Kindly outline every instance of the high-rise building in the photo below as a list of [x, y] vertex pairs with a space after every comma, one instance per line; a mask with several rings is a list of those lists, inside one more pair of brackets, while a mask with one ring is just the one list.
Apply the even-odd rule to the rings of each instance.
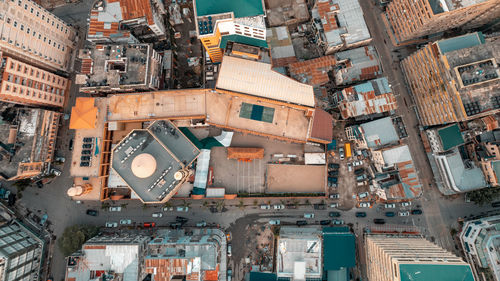
[[368, 279], [372, 281], [397, 281], [418, 280], [425, 281], [429, 280], [452, 281], [460, 280], [465, 281], [474, 281], [474, 279], [470, 265], [466, 263], [460, 258], [455, 255], [420, 236], [411, 235], [372, 234], [365, 237], [366, 257]]
[[228, 42], [233, 42], [260, 47], [267, 47], [266, 39], [265, 12], [265, 7], [262, 0], [237, 0], [207, 1], [199, 0], [193, 2], [197, 34], [210, 58], [214, 62], [222, 62], [223, 51], [226, 47]]
[[500, 0], [393, 0], [387, 7], [385, 13], [382, 18], [386, 25], [386, 29], [394, 44], [398, 45], [410, 42], [414, 39], [459, 27], [464, 26], [471, 28], [483, 25], [500, 17]]
[[65, 98], [69, 92], [69, 88], [71, 83], [69, 79], [60, 76], [23, 62], [4, 55], [0, 51], [0, 101], [19, 104], [34, 105], [57, 107], [59, 108], [64, 106]]
[[462, 36], [436, 41], [417, 51], [402, 61], [402, 67], [417, 107], [421, 124], [427, 126], [443, 124], [479, 118], [499, 112], [500, 106], [500, 68], [497, 61], [500, 57], [500, 41], [497, 37], [486, 41], [482, 33], [471, 33]]
[[72, 66], [73, 56], [77, 38], [75, 30], [66, 23], [34, 2], [29, 0], [23, 0], [9, 1], [5, 0], [0, 2], [0, 50], [4, 53], [32, 64], [53, 71], [69, 71]]
[[40, 280], [40, 276], [42, 256], [44, 253], [45, 242], [30, 230], [17, 221], [7, 225], [0, 226], [0, 280], [18, 281], [25, 280]]

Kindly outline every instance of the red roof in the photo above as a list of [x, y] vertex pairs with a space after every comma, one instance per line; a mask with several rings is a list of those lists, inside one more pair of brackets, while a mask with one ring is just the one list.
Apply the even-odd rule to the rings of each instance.
[[300, 82], [304, 82], [310, 85], [314, 86], [318, 86], [327, 83], [329, 80], [328, 72], [333, 69], [333, 68], [336, 63], [336, 59], [332, 56], [324, 56], [315, 59], [293, 63], [289, 65], [289, 70], [292, 77]]
[[311, 133], [311, 138], [316, 139], [323, 140], [328, 143], [332, 141], [333, 135], [333, 117], [327, 112], [321, 109], [317, 108], [316, 107], [313, 118], [313, 123]]

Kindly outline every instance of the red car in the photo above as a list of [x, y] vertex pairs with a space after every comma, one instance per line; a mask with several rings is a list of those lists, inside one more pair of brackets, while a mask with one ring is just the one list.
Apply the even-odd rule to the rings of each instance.
[[153, 227], [157, 226], [156, 225], [155, 222], [144, 222], [143, 226], [146, 228]]

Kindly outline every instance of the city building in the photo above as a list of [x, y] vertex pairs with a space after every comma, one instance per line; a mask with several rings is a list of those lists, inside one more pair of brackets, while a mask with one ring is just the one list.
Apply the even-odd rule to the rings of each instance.
[[19, 108], [9, 104], [1, 103], [1, 119], [0, 130], [4, 133], [0, 133], [1, 155], [0, 161], [1, 165], [0, 172], [0, 178], [9, 181], [29, 178], [48, 173], [48, 168], [54, 157], [55, 145], [58, 127], [59, 123], [60, 113], [41, 109]]
[[162, 57], [153, 49], [151, 44], [116, 44], [112, 45], [97, 45], [79, 51], [79, 58], [82, 60], [80, 72], [76, 77], [76, 83], [82, 85], [80, 91], [86, 93], [116, 93], [155, 90], [159, 89], [162, 72]]
[[25, 280], [40, 280], [41, 276], [42, 264], [44, 263], [45, 241], [36, 234], [22, 224], [20, 221], [15, 220], [10, 223], [0, 226], [0, 280], [18, 281]]
[[238, 0], [206, 1], [200, 0], [198, 1], [193, 1], [194, 16], [196, 25], [196, 32], [210, 58], [214, 63], [222, 61], [223, 54], [228, 42], [233, 42], [260, 47], [267, 47], [266, 39], [265, 12], [264, 0]]
[[497, 113], [500, 107], [500, 79], [499, 74], [500, 68], [497, 61], [500, 56], [500, 40], [496, 39], [486, 40], [482, 33], [471, 33], [465, 35], [437, 41], [422, 48], [403, 60], [401, 64], [409, 87], [413, 95], [418, 111], [420, 123], [425, 126], [437, 125], [469, 120]]
[[147, 244], [151, 237], [137, 234], [121, 234], [119, 235], [102, 235], [94, 237], [84, 243], [81, 250], [71, 255], [67, 259], [65, 281], [80, 281], [103, 280], [126, 280], [135, 281], [144, 280], [146, 273], [144, 267], [144, 258]]
[[308, 21], [310, 17], [308, 7], [305, 0], [265, 0], [266, 16], [267, 21], [270, 27], [286, 26], [292, 29], [296, 28], [299, 24]]
[[336, 97], [338, 100], [338, 107], [343, 119], [354, 118], [368, 118], [375, 115], [380, 115], [383, 113], [393, 113], [397, 108], [397, 103], [394, 95], [386, 77], [371, 80], [364, 83], [349, 87], [342, 90], [337, 93]]
[[335, 58], [339, 67], [334, 71], [335, 84], [339, 86], [343, 86], [356, 83], [363, 81], [377, 78], [377, 76], [382, 74], [382, 70], [380, 64], [378, 56], [374, 47], [370, 45], [367, 46], [345, 51], [335, 53]]
[[500, 130], [493, 130], [484, 132], [475, 139], [479, 138], [479, 142], [476, 148], [475, 160], [479, 162], [479, 165], [483, 172], [486, 181], [488, 186], [496, 186], [500, 185]]
[[192, 229], [190, 234], [185, 230], [169, 230], [161, 233], [148, 243], [146, 255], [144, 258], [144, 272], [151, 276], [151, 280], [160, 281], [182, 280], [193, 281], [205, 280], [207, 281], [230, 280], [226, 278], [227, 253], [225, 233], [218, 229]]
[[351, 271], [356, 265], [356, 245], [354, 233], [350, 232], [349, 228], [345, 226], [341, 227], [323, 227], [323, 280], [329, 280], [346, 281], [350, 280]]
[[489, 269], [495, 281], [500, 280], [500, 269], [498, 265], [500, 261], [499, 247], [498, 243], [500, 236], [500, 216], [495, 216], [485, 217], [465, 222], [460, 233], [460, 241], [468, 262], [472, 265], [473, 270], [476, 280], [480, 280], [483, 273], [481, 269]]
[[280, 26], [278, 27], [268, 28], [266, 38], [271, 54], [271, 61], [273, 68], [284, 67], [291, 63], [297, 62], [297, 59], [288, 28], [285, 26]]
[[321, 278], [322, 274], [322, 269], [323, 257], [322, 253], [323, 249], [322, 234], [321, 229], [310, 227], [306, 228], [288, 227], [281, 227], [279, 236], [276, 243], [276, 272], [278, 278], [289, 278], [293, 280], [304, 280], [314, 278]]
[[358, 47], [369, 44], [372, 39], [364, 19], [363, 13], [358, 0], [319, 0], [314, 2], [314, 6], [311, 11], [312, 19], [312, 25], [315, 35], [317, 44], [324, 49], [326, 55], [332, 54], [338, 50]]
[[30, 105], [47, 106], [60, 108], [64, 106], [66, 98], [69, 94], [69, 90], [71, 82], [69, 79], [60, 76], [31, 65], [12, 58], [0, 52], [0, 101], [25, 105]]
[[316, 87], [326, 84], [330, 81], [330, 74], [336, 64], [336, 59], [332, 56], [323, 56], [321, 57], [304, 61], [296, 62], [288, 65], [288, 69], [291, 77], [300, 82], [306, 84]]
[[393, 281], [426, 280], [455, 281], [459, 280], [466, 281], [474, 281], [474, 279], [470, 265], [464, 262], [461, 258], [429, 241], [419, 235], [400, 235], [382, 233], [378, 234], [369, 234], [365, 235], [365, 240], [366, 262], [369, 281]]
[[497, 0], [434, 0], [395, 0], [388, 4], [382, 18], [386, 27], [387, 32], [395, 45], [411, 43], [416, 39], [463, 26], [469, 29], [475, 28], [487, 23], [492, 22], [500, 17], [500, 2]]
[[369, 148], [375, 150], [400, 144], [400, 139], [407, 137], [404, 127], [400, 130], [401, 122], [400, 117], [385, 117], [383, 118], [356, 125], [350, 126], [345, 129], [348, 140], [355, 142], [356, 146], [361, 149]]
[[78, 39], [76, 35], [76, 30], [48, 11], [33, 1], [27, 0], [20, 0], [18, 1], [4, 1], [0, 2], [0, 50], [5, 54], [28, 63], [34, 66], [40, 67], [52, 71], [59, 71], [68, 72], [72, 70], [76, 44]]
[[87, 40], [93, 43], [109, 43], [128, 44], [142, 42], [153, 42], [159, 39], [164, 39], [166, 35], [166, 29], [164, 23], [163, 17], [166, 13], [163, 2], [158, 0], [101, 0], [94, 3], [90, 13], [90, 20], [88, 25]]

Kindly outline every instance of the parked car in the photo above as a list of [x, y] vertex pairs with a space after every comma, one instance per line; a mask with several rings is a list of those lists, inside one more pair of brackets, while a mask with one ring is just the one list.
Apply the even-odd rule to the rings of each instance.
[[343, 147], [340, 147], [339, 150], [340, 159], [343, 160], [345, 158], [344, 151]]
[[116, 222], [106, 222], [105, 227], [112, 228], [117, 227], [118, 225], [118, 223]]
[[336, 183], [329, 181], [328, 182], [328, 187], [333, 188], [337, 188], [338, 187], [337, 183]]
[[358, 162], [356, 161], [355, 160], [352, 164], [353, 167], [357, 167], [358, 166]]
[[227, 256], [231, 257], [232, 253], [232, 246], [233, 245], [229, 244], [227, 246]]
[[267, 204], [262, 204], [264, 205], [260, 205], [260, 208], [264, 210], [272, 209], [271, 208], [271, 206]]
[[40, 226], [44, 226], [47, 221], [48, 217], [47, 213], [46, 215], [45, 213], [40, 221]]
[[280, 220], [271, 220], [270, 219], [269, 224], [274, 225], [280, 225]]
[[330, 203], [330, 208], [337, 208], [339, 205], [339, 203], [332, 203], [331, 205]]
[[336, 163], [329, 163], [328, 165], [328, 169], [337, 170], [340, 168], [340, 165]]
[[71, 152], [73, 149], [74, 139], [73, 138], [69, 140], [69, 143], [68, 148]]
[[231, 281], [232, 275], [232, 269], [228, 269], [227, 272], [227, 281]]
[[369, 196], [369, 193], [367, 192], [362, 192], [364, 193], [359, 193], [358, 196], [360, 199], [365, 198]]
[[394, 212], [385, 212], [385, 216], [388, 217], [395, 217], [396, 213]]
[[324, 204], [314, 204], [313, 207], [315, 210], [324, 210], [326, 209], [326, 205]]
[[186, 223], [188, 220], [187, 218], [179, 216], [176, 216], [176, 222]]
[[333, 193], [335, 194], [330, 194], [329, 198], [334, 199], [339, 199], [340, 195], [337, 193]]
[[340, 212], [329, 212], [329, 217], [340, 217], [341, 216]]
[[344, 221], [342, 220], [337, 219], [333, 219], [332, 222], [334, 225], [340, 225], [344, 224]]
[[120, 225], [131, 225], [132, 223], [133, 222], [129, 219], [123, 219], [119, 221]]
[[305, 213], [304, 216], [304, 218], [314, 218], [315, 214], [314, 216], [314, 213]]
[[286, 207], [282, 204], [275, 204], [277, 205], [273, 205], [273, 209], [278, 210], [284, 209]]
[[98, 215], [98, 211], [96, 210], [91, 209], [87, 209], [86, 212], [86, 214], [92, 216], [96, 216]]
[[365, 169], [363, 168], [359, 168], [354, 170], [354, 174], [358, 176], [363, 174], [365, 171]]
[[411, 211], [411, 214], [414, 215], [421, 215], [422, 214], [422, 210], [418, 209], [415, 209]]
[[11, 193], [11, 191], [10, 190], [6, 190], [3, 198], [7, 200], [8, 200]]
[[392, 208], [396, 208], [396, 204], [392, 203], [388, 203], [383, 206], [387, 209]]
[[385, 220], [383, 219], [377, 218], [379, 219], [375, 219], [372, 221], [376, 224], [385, 224]]
[[164, 215], [160, 212], [155, 212], [157, 213], [153, 213], [152, 216], [154, 218], [160, 218]]
[[411, 206], [411, 202], [409, 201], [407, 202], [401, 202], [401, 207], [406, 207]]
[[338, 177], [333, 177], [329, 176], [328, 179], [329, 184], [330, 182], [333, 183], [338, 183]]
[[371, 203], [369, 202], [361, 202], [358, 204], [358, 208], [367, 208], [371, 207]]
[[165, 207], [161, 210], [165, 212], [169, 211], [173, 211], [175, 209], [172, 207]]
[[286, 208], [291, 209], [297, 209], [297, 206], [292, 204], [288, 204], [287, 206], [286, 204]]
[[366, 217], [367, 214], [364, 212], [356, 212], [355, 215], [357, 217]]
[[332, 222], [329, 220], [321, 220], [320, 223], [320, 225], [328, 225]]
[[143, 227], [147, 228], [154, 227], [157, 225], [153, 222], [144, 222], [143, 225]]
[[352, 167], [351, 163], [349, 163], [347, 164], [348, 168], [348, 171], [351, 172], [353, 168]]
[[188, 212], [189, 208], [190, 207], [184, 206], [186, 207], [182, 206], [179, 206], [175, 209], [179, 212]]
[[110, 208], [109, 206], [109, 211], [112, 212], [117, 212], [121, 211], [121, 207], [119, 206], [111, 206]]
[[356, 181], [359, 182], [361, 182], [367, 179], [367, 175], [366, 174], [362, 174], [362, 175], [356, 177]]
[[296, 221], [297, 226], [300, 226], [307, 225], [307, 221], [303, 220], [298, 220], [300, 221]]
[[204, 227], [208, 224], [204, 221], [200, 221], [202, 222], [199, 222], [195, 225], [198, 227]]
[[402, 211], [404, 212], [399, 212], [398, 215], [401, 216], [409, 216], [410, 213], [407, 211]]
[[328, 175], [332, 177], [338, 176], [339, 175], [339, 171], [337, 170], [332, 170], [328, 172]]
[[56, 176], [61, 176], [62, 172], [57, 169], [53, 168], [51, 170], [51, 174], [55, 175]]

